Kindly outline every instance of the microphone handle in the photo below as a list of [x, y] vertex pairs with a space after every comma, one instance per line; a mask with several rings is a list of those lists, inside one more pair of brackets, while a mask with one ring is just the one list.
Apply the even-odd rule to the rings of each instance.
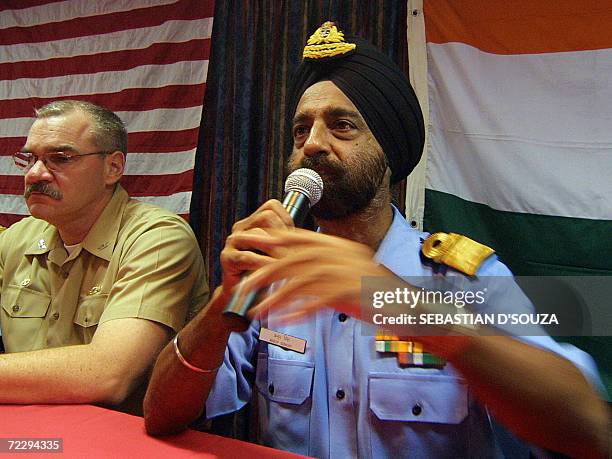
[[[246, 314], [250, 308], [257, 303], [261, 291], [250, 291], [243, 295], [243, 286], [248, 274], [243, 274], [234, 294], [232, 296], [230, 301], [226, 306], [223, 312], [224, 315], [229, 316], [238, 317], [248, 322]], [[295, 191], [290, 191], [285, 196], [283, 200], [283, 205], [293, 220], [296, 227], [300, 227], [304, 222], [310, 208], [310, 200], [302, 193]]]
[[302, 193], [295, 191], [290, 191], [285, 196], [282, 204], [291, 217], [296, 227], [300, 227], [302, 226], [310, 208], [310, 200]]

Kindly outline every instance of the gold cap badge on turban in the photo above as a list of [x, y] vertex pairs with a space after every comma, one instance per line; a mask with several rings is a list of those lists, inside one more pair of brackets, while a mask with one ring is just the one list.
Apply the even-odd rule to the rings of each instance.
[[333, 57], [349, 53], [356, 48], [356, 44], [345, 42], [343, 32], [338, 30], [334, 22], [328, 21], [320, 26], [308, 40], [303, 52], [303, 59], [320, 59]]

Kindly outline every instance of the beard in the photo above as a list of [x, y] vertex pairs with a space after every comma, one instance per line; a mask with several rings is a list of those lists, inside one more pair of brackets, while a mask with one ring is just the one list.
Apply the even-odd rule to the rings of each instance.
[[356, 153], [354, 159], [346, 163], [330, 160], [328, 153], [322, 153], [311, 156], [305, 156], [298, 163], [291, 158], [288, 165], [288, 172], [290, 173], [299, 168], [309, 168], [320, 174], [324, 184], [322, 198], [317, 204], [313, 206], [310, 212], [314, 217], [326, 220], [340, 219], [351, 215], [367, 207], [375, 196], [383, 180], [387, 167], [386, 157], [380, 151], [376, 154], [369, 154], [365, 152]]

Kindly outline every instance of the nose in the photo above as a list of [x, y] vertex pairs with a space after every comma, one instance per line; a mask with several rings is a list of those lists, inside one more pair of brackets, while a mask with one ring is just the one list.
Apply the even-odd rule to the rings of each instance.
[[50, 181], [53, 179], [53, 176], [47, 168], [43, 161], [39, 159], [35, 163], [25, 174], [25, 183], [29, 184], [37, 182]]
[[311, 156], [323, 153], [329, 153], [330, 147], [327, 128], [324, 122], [315, 122], [312, 126], [303, 147], [304, 155]]

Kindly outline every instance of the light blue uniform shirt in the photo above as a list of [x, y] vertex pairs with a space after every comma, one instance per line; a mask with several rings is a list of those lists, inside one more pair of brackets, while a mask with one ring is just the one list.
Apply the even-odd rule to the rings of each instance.
[[[254, 321], [246, 332], [231, 334], [222, 365], [206, 404], [206, 417], [210, 418], [238, 410], [250, 400], [254, 383], [257, 399], [261, 441], [268, 446], [306, 455], [325, 458], [376, 457], [444, 458], [449, 457], [489, 458], [498, 456], [487, 410], [475, 400], [465, 381], [449, 363], [443, 369], [399, 367], [395, 355], [376, 353], [373, 332], [361, 330], [371, 326], [349, 317], [345, 320], [333, 309], [321, 309], [308, 321], [291, 325], [278, 325], [271, 314], [262, 326], [307, 340], [305, 355], [258, 341], [260, 323]], [[419, 254], [425, 234], [414, 231], [395, 208], [394, 220], [376, 255], [377, 260], [399, 276], [432, 276], [434, 267], [422, 262]], [[563, 347], [546, 335], [522, 338], [540, 347], [547, 348], [574, 361], [593, 381], [598, 379], [591, 359], [587, 354], [573, 347]], [[511, 292], [492, 292], [487, 297], [487, 310], [501, 310], [509, 300], [523, 302], [526, 311], [531, 309], [530, 303], [515, 284], [508, 282], [516, 288]], [[493, 255], [486, 260], [477, 272], [478, 276], [511, 276], [509, 270]], [[468, 282], [469, 278], [449, 269], [447, 274], [459, 282]]]

